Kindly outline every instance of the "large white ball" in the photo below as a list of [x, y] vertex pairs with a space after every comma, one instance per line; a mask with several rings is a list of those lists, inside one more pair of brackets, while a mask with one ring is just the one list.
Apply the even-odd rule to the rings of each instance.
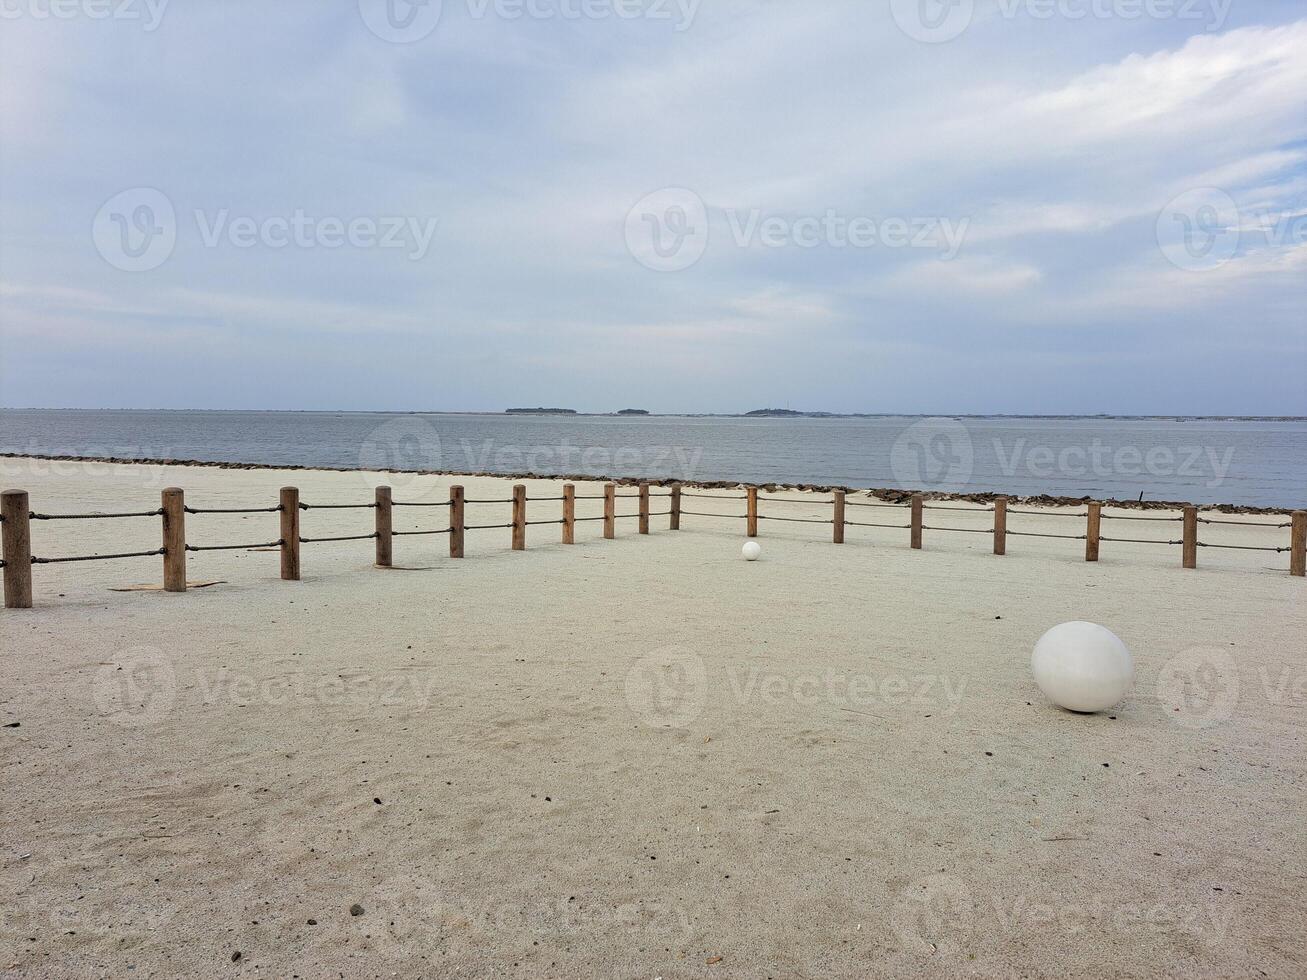
[[1061, 624], [1047, 631], [1035, 644], [1031, 664], [1035, 681], [1041, 690], [1051, 701], [1071, 711], [1089, 713], [1104, 710], [1120, 702], [1131, 688], [1134, 674], [1133, 660], [1127, 647], [1114, 633], [1099, 624], [1075, 621]]
[[743, 545], [742, 552], [743, 557], [748, 561], [754, 561], [758, 560], [761, 554], [761, 547], [756, 541], [748, 541]]

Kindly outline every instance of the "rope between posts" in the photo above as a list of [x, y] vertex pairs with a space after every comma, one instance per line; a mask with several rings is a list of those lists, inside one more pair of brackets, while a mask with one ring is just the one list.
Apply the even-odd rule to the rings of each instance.
[[903, 509], [909, 507], [911, 504], [895, 504], [874, 502], [862, 501], [846, 500], [846, 506], [858, 507]]
[[512, 498], [495, 500], [466, 499], [463, 503], [470, 504], [510, 504], [514, 502]]
[[1088, 512], [1070, 514], [1047, 511], [1036, 511], [1012, 509], [1011, 508], [1006, 511], [1010, 514], [1047, 517], [1088, 518]]
[[734, 495], [706, 494], [683, 491], [682, 496], [704, 499], [743, 500], [747, 499], [747, 495]]
[[909, 524], [892, 524], [864, 522], [845, 521], [846, 526], [865, 527], [887, 528], [898, 529], [908, 529], [912, 526]]
[[1022, 536], [1063, 539], [1072, 540], [1085, 540], [1087, 535], [1077, 535], [1055, 534], [1014, 531], [1009, 530], [1005, 533], [1010, 536]]
[[759, 496], [757, 500], [778, 503], [801, 504], [818, 506], [821, 505], [830, 505], [835, 502], [832, 500], [808, 500], [768, 496]]
[[74, 562], [156, 556], [164, 554], [165, 549], [160, 548], [151, 551], [100, 555], [60, 557], [52, 558], [43, 558], [34, 556], [30, 559], [32, 564], [44, 564]]
[[[194, 508], [187, 505], [182, 508], [186, 513], [193, 514], [236, 514], [281, 512], [282, 508], [280, 505], [272, 507], [258, 508]], [[162, 509], [158, 513], [163, 513]]]
[[372, 533], [363, 535], [329, 537], [313, 538], [299, 537], [300, 543], [313, 543], [336, 542], [363, 540], [377, 538], [378, 536], [377, 531]]
[[524, 526], [536, 526], [559, 525], [566, 522], [560, 518], [559, 520], [529, 521], [524, 522]]
[[711, 517], [729, 519], [735, 519], [742, 520], [746, 519], [746, 515], [710, 514], [712, 513], [696, 512], [681, 510], [682, 515]]
[[1280, 523], [1232, 521], [1207, 519], [1199, 517], [1198, 522], [1205, 524], [1215, 524], [1246, 527], [1265, 527], [1279, 529], [1288, 528], [1292, 526], [1291, 522]]
[[276, 547], [284, 544], [284, 539], [278, 539], [277, 541], [254, 544], [228, 545], [218, 546], [194, 546], [189, 544], [185, 545], [185, 551], [190, 552], [223, 551], [228, 550], [241, 550]]
[[1238, 550], [1264, 551], [1278, 553], [1288, 552], [1293, 549], [1284, 547], [1263, 547], [1232, 545], [1218, 544], [1211, 544], [1199, 541], [1197, 542], [1198, 547]]
[[969, 513], [986, 513], [993, 512], [994, 507], [965, 507], [942, 505], [923, 504], [923, 509], [930, 510], [955, 511]]
[[363, 504], [330, 504], [326, 505], [316, 504], [311, 504], [300, 502], [299, 508], [306, 511], [312, 509], [376, 509], [376, 502]]
[[566, 498], [559, 496], [557, 497], [529, 497], [525, 498], [527, 502], [556, 502], [565, 500]]
[[133, 511], [129, 514], [38, 514], [33, 510], [28, 516], [33, 520], [102, 520], [106, 517], [157, 517], [163, 513], [163, 507], [156, 511]]
[[669, 510], [667, 511], [651, 512], [648, 516], [652, 517], [657, 516], [667, 516], [671, 515], [674, 511]]
[[437, 535], [451, 533], [452, 527], [439, 530], [423, 531], [391, 531], [392, 536], [418, 536]]
[[605, 520], [605, 517], [601, 516], [594, 517], [574, 518], [576, 523], [585, 522], [598, 521]]
[[757, 516], [761, 520], [804, 523], [827, 524], [833, 524], [833, 519], [817, 519], [795, 518], [773, 517], [761, 514]]
[[392, 505], [396, 507], [447, 507], [452, 505], [452, 501], [432, 502], [406, 502], [392, 501]]
[[976, 533], [993, 534], [993, 528], [977, 529], [971, 529], [931, 526], [923, 525], [922, 526], [923, 530], [941, 531], [948, 532]]
[[1182, 541], [1171, 540], [1171, 541], [1155, 539], [1118, 539], [1105, 536], [1101, 536], [1100, 541], [1128, 543], [1158, 544], [1165, 545], [1181, 545]]
[[470, 525], [465, 527], [464, 530], [497, 529], [513, 528], [512, 522], [507, 524], [489, 525]]
[[1166, 517], [1144, 516], [1120, 515], [1115, 515], [1103, 513], [1099, 516], [1104, 520], [1154, 521], [1171, 522], [1179, 522], [1184, 519], [1181, 517]]

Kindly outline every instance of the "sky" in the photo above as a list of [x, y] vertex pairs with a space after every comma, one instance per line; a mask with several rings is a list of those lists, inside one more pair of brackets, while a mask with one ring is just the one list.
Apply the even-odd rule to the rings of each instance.
[[458, 0], [221, 0], [0, 0], [0, 406], [492, 411], [540, 404], [588, 411], [735, 412], [770, 406], [842, 412], [1307, 415], [1307, 8], [1298, 0]]

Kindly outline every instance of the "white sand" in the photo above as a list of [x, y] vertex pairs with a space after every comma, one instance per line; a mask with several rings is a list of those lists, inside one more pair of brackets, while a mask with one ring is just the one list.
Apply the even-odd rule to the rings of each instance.
[[[741, 561], [742, 524], [687, 517], [676, 535], [658, 517], [648, 538], [626, 519], [611, 543], [589, 522], [568, 549], [553, 526], [530, 528], [526, 553], [509, 552], [507, 530], [469, 532], [467, 559], [450, 561], [443, 537], [397, 540], [396, 562], [423, 570], [374, 570], [371, 541], [304, 546], [302, 583], [280, 582], [276, 553], [224, 552], [191, 555], [190, 577], [227, 583], [181, 595], [107, 590], [161, 579], [159, 558], [36, 567], [36, 609], [0, 613], [4, 669], [0, 737], [3, 802], [3, 977], [846, 977], [909, 976], [1305, 976], [1307, 582], [1287, 575], [1288, 555], [1202, 549], [1198, 571], [1181, 570], [1178, 548], [1105, 543], [1099, 565], [1083, 562], [1083, 542], [1014, 537], [1000, 559], [984, 534], [926, 533], [926, 551], [909, 551], [906, 531], [850, 528], [848, 545], [830, 545], [828, 526], [763, 522], [763, 561]], [[28, 489], [37, 512], [153, 509], [161, 486], [182, 485], [192, 506], [273, 506], [280, 484], [298, 484], [307, 502], [369, 501], [374, 475], [3, 461], [3, 484]], [[1047, 705], [1029, 679], [1029, 649], [1049, 625], [1082, 617], [1115, 629], [1137, 657], [1137, 690], [1111, 715], [1074, 716]], [[45, 556], [158, 547], [158, 519], [34, 523], [34, 553]], [[278, 516], [187, 516], [193, 544], [274, 541]], [[371, 511], [305, 512], [304, 536], [371, 532]], [[1203, 525], [1203, 540], [1287, 546], [1288, 531]], [[388, 477], [399, 500], [445, 499], [449, 479]], [[1178, 524], [1105, 522], [1109, 537], [1178, 537]], [[1083, 519], [1013, 516], [1009, 527], [1083, 534]], [[930, 511], [927, 524], [987, 527], [988, 515]], [[906, 523], [905, 511], [850, 508], [849, 519]], [[471, 497], [505, 497], [506, 481], [464, 479]], [[827, 517], [829, 508], [764, 504], [764, 515]], [[397, 512], [397, 529], [443, 523], [444, 513]], [[504, 523], [504, 506], [469, 508], [474, 523]], [[742, 504], [686, 500], [687, 509], [724, 511]], [[557, 517], [557, 503], [537, 503], [531, 520]], [[537, 481], [532, 495], [557, 495], [557, 483]]]

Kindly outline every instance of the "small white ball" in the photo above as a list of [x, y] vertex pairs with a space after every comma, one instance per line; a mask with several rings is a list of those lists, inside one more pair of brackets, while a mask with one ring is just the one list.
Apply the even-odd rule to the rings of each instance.
[[742, 552], [744, 558], [748, 561], [754, 561], [758, 560], [761, 554], [761, 547], [756, 541], [748, 541], [743, 545]]
[[1094, 623], [1074, 621], [1058, 625], [1047, 631], [1035, 644], [1031, 664], [1035, 682], [1046, 696], [1057, 705], [1072, 711], [1086, 713], [1101, 711], [1120, 702], [1133, 685], [1134, 669], [1132, 656], [1123, 642], [1107, 628]]

